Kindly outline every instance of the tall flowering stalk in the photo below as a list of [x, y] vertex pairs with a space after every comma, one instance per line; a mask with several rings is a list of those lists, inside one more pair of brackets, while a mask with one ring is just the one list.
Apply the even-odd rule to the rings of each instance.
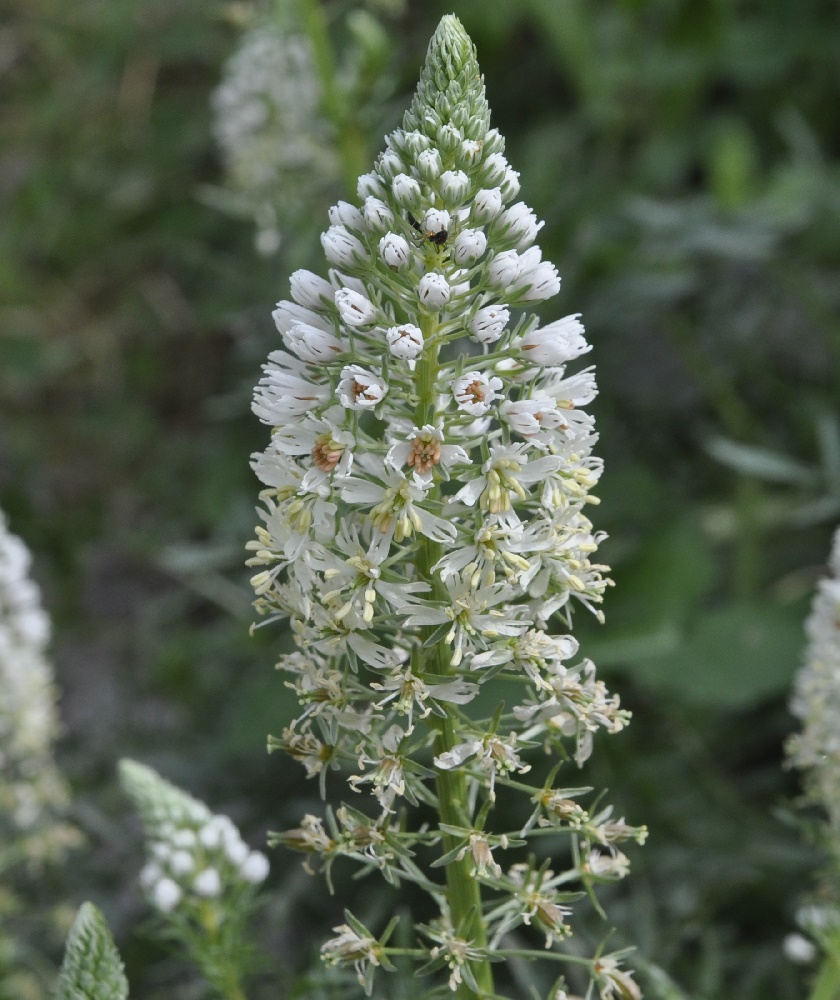
[[820, 581], [806, 626], [808, 642], [804, 663], [795, 680], [791, 710], [802, 722], [802, 730], [788, 742], [788, 758], [791, 764], [803, 770], [807, 798], [822, 809], [825, 816], [821, 832], [821, 841], [831, 860], [822, 880], [820, 903], [804, 907], [800, 913], [800, 923], [819, 943], [826, 956], [812, 995], [815, 1000], [831, 1000], [840, 994], [840, 847], [840, 528], [835, 534], [829, 562], [830, 575]]
[[[371, 172], [358, 179], [359, 204], [337, 203], [322, 238], [329, 276], [299, 270], [291, 276], [291, 301], [281, 301], [273, 315], [285, 347], [270, 354], [253, 409], [273, 429], [269, 445], [253, 464], [265, 488], [257, 539], [250, 544], [258, 611], [272, 620], [289, 617], [298, 650], [279, 661], [301, 703], [301, 715], [269, 746], [283, 748], [325, 787], [329, 769], [348, 768], [350, 789], [373, 797], [311, 816], [275, 839], [318, 858], [327, 872], [339, 856], [380, 871], [393, 887], [409, 880], [429, 893], [439, 915], [419, 929], [418, 948], [394, 948], [350, 915], [321, 950], [327, 963], [353, 966], [369, 994], [377, 966], [389, 970], [396, 955], [415, 959], [463, 998], [495, 996], [491, 963], [518, 956], [576, 963], [603, 999], [641, 996], [617, 955], [584, 958], [555, 947], [570, 933], [574, 902], [598, 883], [622, 878], [629, 864], [618, 844], [645, 836], [600, 804], [591, 812], [579, 801], [586, 789], [558, 787], [556, 766], [542, 783], [528, 784], [529, 751], [541, 747], [581, 764], [589, 756], [595, 731], [619, 732], [629, 719], [570, 637], [547, 631], [553, 615], [569, 624], [575, 603], [598, 615], [608, 579], [593, 557], [601, 540], [585, 513], [601, 471], [592, 417], [584, 409], [597, 393], [592, 368], [566, 368], [591, 349], [575, 314], [543, 326], [527, 309], [557, 294], [561, 278], [534, 243], [542, 224], [518, 197], [520, 179], [503, 156], [504, 139], [491, 125], [473, 45], [456, 18], [447, 16], [433, 37], [414, 101]], [[524, 794], [532, 815], [522, 828], [511, 829], [493, 809], [500, 788]], [[547, 834], [565, 835], [569, 867], [559, 872], [524, 849]], [[439, 821], [412, 831], [402, 813], [408, 804], [434, 809]], [[509, 932], [524, 923], [543, 933], [536, 949], [516, 950]], [[562, 976], [550, 996], [567, 997]]]

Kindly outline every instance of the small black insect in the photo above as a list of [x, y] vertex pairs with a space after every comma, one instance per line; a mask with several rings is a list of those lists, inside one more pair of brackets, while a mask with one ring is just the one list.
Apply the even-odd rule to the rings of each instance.
[[449, 232], [445, 229], [435, 233], [424, 230], [420, 224], [411, 213], [407, 213], [408, 220], [414, 229], [425, 239], [432, 243], [435, 247], [440, 248], [446, 244], [449, 238]]

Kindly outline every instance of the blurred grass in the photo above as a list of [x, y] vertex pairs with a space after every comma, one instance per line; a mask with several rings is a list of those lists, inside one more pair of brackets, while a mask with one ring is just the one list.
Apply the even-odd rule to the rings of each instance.
[[[826, 433], [840, 400], [840, 191], [835, 107], [840, 75], [837, 5], [823, 0], [693, 3], [688, 0], [517, 0], [498, 5], [459, 0], [410, 6], [393, 27], [395, 90], [408, 93], [437, 16], [454, 9], [476, 41], [492, 107], [528, 201], [548, 221], [540, 244], [565, 276], [560, 311], [583, 311], [599, 371], [598, 423], [607, 470], [596, 524], [611, 533], [603, 552], [617, 569], [603, 629], [580, 621], [585, 644], [637, 715], [628, 733], [601, 743], [591, 764], [593, 784], [607, 784], [630, 821], [651, 826], [650, 844], [634, 853], [635, 872], [612, 901], [621, 943], [635, 943], [695, 1000], [792, 1000], [803, 994], [803, 974], [784, 961], [779, 947], [816, 859], [776, 811], [797, 789], [780, 767], [782, 740], [791, 724], [783, 706], [801, 645], [801, 616], [825, 555], [840, 489], [826, 457]], [[139, 860], [113, 782], [113, 763], [124, 754], [141, 757], [239, 821], [258, 843], [265, 828], [294, 824], [315, 793], [281, 762], [264, 758], [264, 733], [282, 728], [287, 698], [272, 670], [276, 637], [247, 638], [247, 588], [239, 554], [251, 531], [256, 487], [246, 464], [263, 433], [248, 411], [249, 390], [273, 338], [269, 307], [287, 292], [288, 259], [255, 256], [252, 229], [201, 202], [200, 190], [224, 182], [211, 135], [210, 93], [236, 40], [236, 8], [199, 2], [7, 0], [0, 40], [0, 504], [31, 546], [56, 624], [55, 652], [67, 732], [62, 755], [92, 844], [78, 865], [56, 877], [55, 897], [95, 896], [119, 933], [137, 998], [199, 995], [188, 976], [135, 934], [141, 911], [130, 883]], [[288, 857], [276, 853], [274, 883], [280, 891], [265, 922], [266, 945], [275, 957], [300, 954], [299, 969], [341, 908]], [[779, 477], [719, 440], [804, 462], [814, 475]], [[313, 210], [288, 253], [317, 255], [322, 218]], [[373, 151], [394, 105], [358, 123]], [[341, 17], [351, 3], [328, 7], [337, 48], [345, 42]], [[384, 906], [366, 885], [339, 889], [350, 898]]]

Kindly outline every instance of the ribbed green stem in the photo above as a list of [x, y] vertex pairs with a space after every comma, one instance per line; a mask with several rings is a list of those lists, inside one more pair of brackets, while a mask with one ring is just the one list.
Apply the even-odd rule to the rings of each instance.
[[[446, 867], [447, 896], [453, 927], [478, 948], [487, 948], [487, 936], [482, 910], [480, 884], [472, 875], [472, 859], [466, 855], [462, 860], [450, 862]], [[415, 420], [418, 425], [435, 422], [435, 382], [437, 377], [439, 343], [436, 338], [437, 325], [432, 317], [423, 318], [424, 352], [416, 368], [417, 404]], [[467, 802], [467, 788], [465, 776], [459, 771], [439, 770], [435, 776], [441, 823], [470, 828], [471, 822]], [[422, 536], [418, 541], [417, 563], [418, 577], [431, 585], [430, 599], [444, 603], [448, 600], [446, 589], [431, 568], [441, 556], [441, 545]], [[475, 1000], [494, 991], [492, 968], [488, 960], [479, 960], [469, 964], [481, 992], [477, 994], [463, 983], [456, 994], [460, 1000]], [[444, 704], [446, 717], [430, 716], [429, 723], [437, 730], [434, 748], [436, 755], [449, 751], [459, 742], [448, 707]], [[449, 647], [442, 641], [428, 648], [423, 666], [427, 672], [444, 678], [452, 675]], [[443, 838], [443, 850], [448, 853], [458, 845], [457, 839], [445, 834]], [[439, 496], [439, 488], [436, 483], [427, 496], [435, 501]], [[427, 636], [434, 630], [432, 626], [423, 630]]]

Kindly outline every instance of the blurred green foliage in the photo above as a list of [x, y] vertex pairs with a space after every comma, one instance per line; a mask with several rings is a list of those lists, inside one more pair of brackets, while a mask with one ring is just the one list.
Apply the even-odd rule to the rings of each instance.
[[[393, 52], [378, 64], [381, 107], [349, 121], [366, 163], [398, 116], [438, 16], [454, 9], [477, 44], [492, 107], [528, 201], [547, 222], [540, 244], [565, 277], [559, 310], [583, 312], [599, 371], [598, 425], [607, 469], [597, 524], [611, 533], [603, 552], [616, 570], [604, 628], [578, 619], [585, 645], [637, 716], [628, 733], [597, 746], [589, 779], [653, 832], [607, 909], [618, 923], [615, 941], [640, 947], [640, 976], [653, 997], [687, 996], [695, 1000], [795, 1000], [809, 975], [785, 961], [780, 948], [816, 858], [784, 813], [797, 788], [780, 767], [787, 691], [802, 648], [801, 621], [840, 509], [840, 134], [835, 125], [840, 59], [838, 9], [831, 0], [521, 0], [388, 5], [337, 0], [324, 8], [335, 52], [345, 52], [371, 16], [388, 26]], [[200, 997], [200, 985], [136, 931], [142, 914], [132, 883], [141, 854], [114, 787], [114, 761], [138, 756], [235, 819], [257, 844], [268, 826], [294, 825], [317, 792], [264, 753], [265, 733], [283, 728], [286, 692], [271, 670], [275, 638], [248, 639], [249, 601], [242, 557], [257, 489], [246, 460], [264, 434], [247, 407], [261, 360], [276, 341], [269, 313], [294, 262], [321, 266], [317, 235], [341, 183], [297, 223], [292, 241], [273, 258], [255, 255], [252, 227], [209, 206], [201, 193], [225, 184], [212, 136], [210, 97], [249, 8], [187, 0], [7, 0], [0, 37], [0, 505], [32, 548], [56, 627], [55, 653], [67, 732], [61, 752], [90, 848], [48, 888], [55, 899], [96, 899], [120, 941], [135, 998]], [[340, 989], [293, 983], [345, 902], [365, 921], [395, 904], [348, 882], [332, 901], [293, 859], [276, 852], [264, 942], [292, 996], [340, 996]], [[277, 996], [268, 974], [253, 995]]]

